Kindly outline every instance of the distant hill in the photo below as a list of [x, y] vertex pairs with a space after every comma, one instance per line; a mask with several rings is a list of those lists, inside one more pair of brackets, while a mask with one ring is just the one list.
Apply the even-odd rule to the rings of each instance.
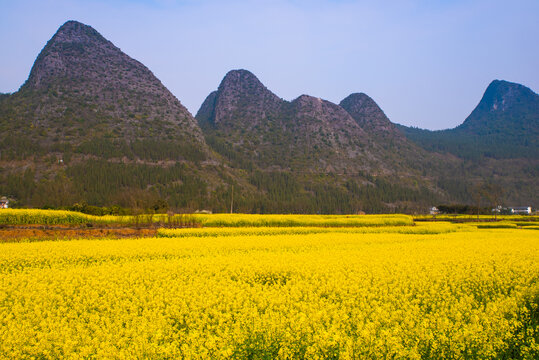
[[454, 129], [432, 131], [402, 126], [397, 126], [407, 137], [429, 151], [446, 152], [468, 159], [476, 159], [480, 157], [487, 157], [500, 159], [521, 158], [539, 159], [539, 95], [522, 85], [505, 81], [495, 80], [488, 87], [478, 105], [463, 123]]

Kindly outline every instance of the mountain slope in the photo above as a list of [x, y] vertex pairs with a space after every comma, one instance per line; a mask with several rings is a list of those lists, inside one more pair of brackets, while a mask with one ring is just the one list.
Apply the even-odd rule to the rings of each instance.
[[428, 153], [407, 139], [403, 133], [390, 121], [382, 110], [373, 99], [363, 93], [354, 93], [342, 100], [339, 105], [348, 112], [361, 128], [372, 138], [375, 143], [379, 145], [385, 150], [386, 156], [394, 160], [394, 166], [402, 165], [406, 168], [438, 168], [437, 163], [442, 160], [438, 156]]
[[[204, 157], [205, 143], [196, 122], [186, 109], [145, 66], [125, 54], [91, 27], [74, 21], [69, 21], [61, 26], [37, 57], [28, 79], [18, 92], [3, 101], [0, 110], [0, 125], [13, 135], [4, 148], [14, 146], [13, 142], [20, 142], [18, 155], [25, 154], [24, 144], [30, 142], [46, 153], [53, 147], [69, 148], [75, 151], [101, 156], [106, 149], [110, 156], [150, 159], [183, 158], [200, 159]], [[159, 154], [159, 142], [184, 150], [170, 153]]]
[[[216, 91], [211, 93], [204, 102], [195, 117], [206, 134], [207, 141], [218, 151], [233, 159], [239, 159], [238, 166], [245, 166], [248, 162], [251, 167], [283, 169], [299, 171], [349, 173], [363, 172], [385, 174], [410, 171], [395, 159], [400, 156], [392, 153], [393, 149], [380, 142], [380, 136], [386, 133], [403, 145], [406, 140], [371, 99], [364, 108], [363, 113], [350, 111], [345, 107], [314, 97], [303, 95], [290, 102], [281, 99], [270, 91], [251, 73], [245, 70], [233, 70], [226, 75]], [[354, 109], [355, 95], [344, 101]], [[381, 115], [368, 108], [373, 103]]]
[[461, 125], [453, 129], [437, 131], [432, 131], [400, 126], [398, 127], [407, 137], [426, 149], [430, 151], [448, 152], [467, 159], [476, 159], [482, 157], [488, 157], [500, 159], [520, 158], [539, 159], [539, 95], [522, 85], [505, 81], [495, 80], [488, 87], [478, 105]]
[[364, 93], [354, 93], [342, 100], [339, 105], [349, 113], [365, 131], [378, 138], [382, 139], [384, 138], [403, 139], [402, 134], [397, 130], [395, 125], [390, 121], [374, 100]]
[[[226, 75], [217, 90], [209, 95], [196, 116], [211, 147], [238, 168], [260, 173], [257, 178], [288, 174], [287, 181], [294, 184], [295, 194], [307, 192], [318, 184], [331, 185], [333, 190], [325, 190], [336, 198], [356, 200], [356, 208], [376, 208], [367, 198], [375, 198], [379, 209], [405, 206], [409, 209], [430, 202], [471, 202], [474, 187], [478, 182], [493, 181], [504, 186], [507, 200], [513, 203], [525, 201], [537, 202], [537, 188], [533, 181], [537, 160], [530, 151], [527, 159], [509, 162], [495, 159], [478, 161], [466, 155], [484, 152], [480, 159], [491, 149], [507, 153], [507, 147], [522, 157], [515, 145], [520, 140], [523, 132], [528, 132], [527, 149], [537, 138], [533, 139], [537, 112], [532, 104], [536, 95], [520, 87], [495, 81], [478, 107], [461, 127], [447, 132], [426, 132], [423, 142], [409, 135], [412, 130], [393, 124], [373, 100], [364, 93], [351, 94], [338, 105], [321, 99], [303, 95], [290, 102], [281, 99], [270, 91], [252, 74], [245, 70], [233, 70]], [[492, 146], [491, 141], [497, 141], [502, 133], [515, 135], [506, 137], [505, 150], [501, 145]], [[425, 146], [429, 143], [456, 150], [441, 153], [432, 146]], [[512, 131], [503, 128], [511, 125]], [[509, 117], [514, 121], [507, 125]]]
[[207, 204], [209, 191], [221, 185], [227, 170], [217, 170], [211, 164], [217, 164], [195, 120], [187, 110], [144, 65], [125, 54], [91, 27], [75, 21], [69, 21], [61, 26], [39, 54], [26, 81], [16, 93], [0, 97], [0, 127], [5, 135], [0, 142], [0, 192], [27, 206], [64, 206], [83, 201], [95, 205], [117, 205], [146, 208], [167, 202], [174, 207], [202, 207]]
[[[273, 169], [302, 171], [313, 166], [321, 172], [324, 160], [334, 151], [335, 139], [328, 130], [338, 123], [331, 118], [335, 118], [335, 105], [307, 96], [302, 96], [292, 102], [282, 100], [265, 87], [253, 74], [246, 70], [233, 70], [226, 74], [219, 86], [217, 91], [210, 94], [195, 117], [206, 134], [206, 138], [212, 147], [242, 167], [257, 167], [262, 169], [273, 168]], [[339, 107], [340, 115], [354, 127], [353, 120]], [[328, 153], [321, 157], [322, 145]], [[324, 137], [325, 143], [321, 144], [320, 137]], [[325, 114], [329, 110], [333, 114]]]
[[404, 203], [409, 202], [412, 198], [420, 202], [437, 197], [443, 197], [434, 184], [423, 178], [423, 165], [418, 165], [418, 158], [431, 166], [433, 161], [428, 154], [408, 141], [389, 121], [373, 101], [365, 95], [348, 97], [341, 106], [319, 98], [303, 95], [290, 102], [281, 99], [270, 91], [251, 73], [245, 70], [233, 70], [224, 77], [218, 88], [207, 97], [196, 116], [210, 146], [234, 166], [256, 173], [254, 184], [258, 186], [260, 178], [273, 179], [288, 173], [286, 182], [294, 186], [290, 201], [302, 202], [292, 197], [304, 195], [316, 202], [317, 192], [312, 190], [321, 185], [331, 187], [325, 190], [319, 190], [340, 199], [344, 207], [340, 209], [380, 209], [395, 205], [399, 198]]

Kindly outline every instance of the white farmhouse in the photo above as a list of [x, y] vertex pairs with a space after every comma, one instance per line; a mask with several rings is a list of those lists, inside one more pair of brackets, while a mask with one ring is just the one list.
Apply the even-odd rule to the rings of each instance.
[[523, 206], [519, 207], [513, 207], [512, 209], [512, 213], [515, 214], [522, 214], [529, 215], [532, 213], [532, 209], [531, 206]]

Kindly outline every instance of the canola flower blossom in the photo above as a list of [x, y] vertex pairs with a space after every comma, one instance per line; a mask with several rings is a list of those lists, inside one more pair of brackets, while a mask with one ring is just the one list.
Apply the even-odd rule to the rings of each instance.
[[435, 223], [420, 223], [414, 226], [381, 226], [369, 227], [365, 226], [359, 227], [316, 227], [312, 226], [298, 227], [234, 227], [213, 228], [211, 227], [203, 228], [182, 228], [178, 229], [170, 228], [159, 228], [156, 234], [160, 237], [198, 237], [202, 238], [211, 237], [243, 236], [250, 235], [262, 236], [283, 235], [317, 234], [322, 233], [345, 233], [352, 234], [375, 233], [391, 233], [414, 234], [437, 234], [457, 231], [467, 226], [465, 225], [456, 225], [445, 222], [439, 222]]
[[372, 359], [513, 358], [536, 359], [538, 352], [537, 312], [539, 261], [539, 232], [519, 229], [478, 229], [473, 225], [450, 232], [418, 234], [410, 233], [323, 232], [258, 235], [250, 233], [203, 237], [194, 236], [113, 240], [85, 240], [8, 244], [0, 244], [0, 358], [82, 359], [97, 358], [120, 359], [146, 358], [153, 359], [241, 359], [245, 358], [286, 359]]
[[53, 225], [79, 225], [91, 222], [104, 224], [113, 223], [120, 223], [129, 222], [131, 217], [127, 216], [114, 216], [110, 215], [102, 216], [95, 216], [73, 211], [61, 210], [24, 209], [3, 209], [0, 213], [0, 224], [7, 225], [23, 225], [30, 224]]
[[189, 222], [205, 227], [328, 227], [364, 227], [387, 226], [413, 226], [414, 222], [411, 216], [399, 214], [393, 215], [301, 215], [293, 214], [271, 215], [245, 214], [178, 214], [171, 216], [164, 214], [140, 214], [136, 216], [116, 216], [112, 215], [96, 216], [73, 211], [59, 210], [24, 209], [5, 209], [0, 212], [0, 225], [21, 225], [30, 224], [53, 225], [80, 225], [89, 223], [106, 224], [130, 224], [143, 221], [148, 223]]
[[414, 225], [413, 218], [408, 215], [399, 214], [393, 215], [298, 215], [294, 214], [278, 215], [238, 214], [195, 214], [191, 216], [204, 227], [311, 227], [363, 227], [386, 226], [409, 226]]

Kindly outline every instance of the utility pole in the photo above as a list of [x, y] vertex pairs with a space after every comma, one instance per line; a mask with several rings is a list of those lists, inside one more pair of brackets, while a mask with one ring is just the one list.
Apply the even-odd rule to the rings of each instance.
[[232, 215], [233, 211], [233, 207], [234, 191], [234, 187], [232, 184], [231, 193], [232, 191], [231, 198], [230, 212]]

